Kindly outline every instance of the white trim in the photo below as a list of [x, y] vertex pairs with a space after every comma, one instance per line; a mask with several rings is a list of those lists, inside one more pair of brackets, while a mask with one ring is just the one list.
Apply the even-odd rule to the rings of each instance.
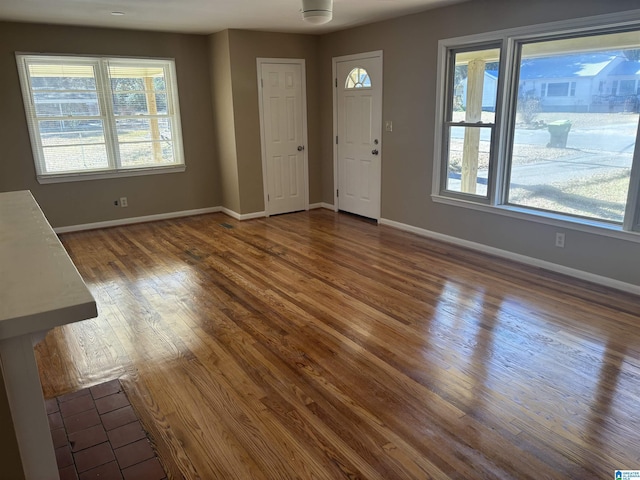
[[318, 209], [322, 208], [327, 209], [334, 211], [334, 206], [333, 204], [329, 204], [325, 202], [320, 202], [318, 203], [310, 204], [309, 207], [310, 211], [312, 209]]
[[429, 238], [481, 252], [536, 267], [541, 268], [607, 287], [638, 295], [640, 295], [640, 286], [620, 281], [607, 277], [564, 266], [543, 260], [515, 253], [478, 243], [439, 233], [387, 219], [381, 218], [379, 223], [394, 228], [412, 233]]
[[247, 214], [241, 214], [229, 209], [225, 207], [218, 207], [220, 212], [224, 213], [229, 216], [235, 219], [240, 221], [268, 217], [268, 215], [266, 211], [255, 212]]
[[54, 175], [37, 176], [37, 180], [39, 184], [48, 184], [95, 180], [114, 178], [130, 177], [135, 176], [143, 176], [161, 174], [180, 173], [186, 171], [186, 164], [181, 164], [176, 166], [156, 167], [151, 167], [140, 169], [126, 169], [106, 171], [103, 173], [98, 172]]
[[[300, 65], [301, 69], [302, 122], [302, 139], [304, 147], [308, 147], [307, 104], [306, 79], [306, 59], [277, 58], [266, 58], [258, 57], [256, 60], [257, 76], [259, 99], [259, 114], [263, 185], [265, 216], [269, 216], [267, 165], [263, 100], [262, 66], [268, 64], [293, 64]], [[303, 153], [303, 177], [305, 201], [305, 210], [309, 210], [309, 181], [308, 148], [304, 148]]]
[[170, 219], [205, 214], [223, 212], [223, 207], [209, 207], [198, 209], [163, 213], [137, 217], [133, 217], [99, 222], [66, 226], [54, 228], [55, 233], [58, 234], [89, 230], [119, 226], [131, 224], [150, 222]]
[[[381, 121], [379, 137], [382, 141], [382, 125], [384, 116], [382, 111], [384, 102], [384, 86], [383, 82], [384, 74], [383, 51], [379, 50], [361, 53], [341, 56], [332, 58], [332, 79], [331, 77], [333, 96], [333, 135], [332, 139], [333, 147], [333, 165], [334, 187], [333, 192], [334, 198], [333, 209], [336, 213], [339, 209], [338, 188], [338, 146], [335, 140], [338, 135], [338, 120], [337, 105], [338, 101], [337, 74], [337, 63], [372, 58], [379, 58], [381, 63], [381, 73], [383, 78], [381, 79], [382, 87], [380, 92], [381, 98], [380, 113]], [[379, 220], [382, 209], [382, 172], [380, 175], [380, 204], [378, 210], [378, 218], [375, 220]], [[380, 148], [380, 167], [382, 170], [382, 148]]]

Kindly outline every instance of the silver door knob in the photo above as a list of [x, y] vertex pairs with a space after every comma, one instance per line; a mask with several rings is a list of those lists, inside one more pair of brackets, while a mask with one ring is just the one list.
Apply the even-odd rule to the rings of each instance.
[[379, 153], [380, 152], [376, 149], [375, 149], [370, 152], [374, 155], [378, 155]]
[[303, 146], [298, 146], [297, 149], [299, 151], [303, 151], [305, 147]]

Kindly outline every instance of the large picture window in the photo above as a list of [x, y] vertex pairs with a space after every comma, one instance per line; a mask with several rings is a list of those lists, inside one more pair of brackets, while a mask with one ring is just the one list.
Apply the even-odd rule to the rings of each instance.
[[517, 216], [526, 215], [621, 230], [638, 230], [640, 174], [640, 153], [636, 153], [640, 105], [636, 87], [640, 78], [640, 26], [630, 26], [627, 21], [623, 28], [615, 25], [531, 34], [498, 35], [492, 48], [474, 47], [491, 40], [485, 36], [477, 38], [466, 37], [460, 45], [453, 40], [441, 42], [441, 103], [436, 152], [441, 161], [435, 166], [434, 199], [470, 206], [474, 204], [498, 207], [500, 212]]
[[18, 55], [17, 59], [38, 179], [41, 183], [111, 176], [166, 172], [184, 169], [175, 70], [172, 60], [79, 57], [71, 56]]

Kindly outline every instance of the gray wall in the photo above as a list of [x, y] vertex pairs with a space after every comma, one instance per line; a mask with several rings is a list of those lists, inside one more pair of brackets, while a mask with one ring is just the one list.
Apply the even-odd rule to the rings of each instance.
[[432, 202], [430, 197], [432, 180], [435, 118], [437, 44], [440, 39], [622, 10], [631, 10], [640, 6], [635, 0], [606, 2], [599, 0], [557, 0], [553, 1], [473, 0], [473, 1], [332, 34], [321, 37], [320, 57], [322, 118], [322, 139], [323, 201], [333, 204], [332, 114], [331, 57], [375, 50], [384, 51], [383, 120], [393, 120], [393, 132], [384, 132], [382, 146], [382, 217], [387, 219], [589, 272], [640, 286], [640, 270], [636, 266], [640, 255], [640, 244], [571, 230], [566, 230], [566, 248], [560, 250], [554, 246], [555, 232], [561, 229], [527, 221]]
[[210, 76], [212, 84], [212, 94], [215, 140], [214, 146], [218, 163], [221, 197], [221, 205], [237, 213], [241, 213], [240, 200], [240, 187], [238, 179], [238, 162], [236, 144], [236, 137], [230, 53], [229, 48], [229, 30], [209, 36], [210, 54]]
[[265, 210], [264, 204], [259, 115], [257, 76], [257, 58], [292, 58], [305, 60], [307, 97], [308, 148], [310, 203], [321, 202], [321, 166], [319, 152], [319, 113], [320, 105], [317, 95], [319, 75], [317, 58], [319, 41], [318, 37], [309, 35], [282, 34], [241, 30], [229, 30], [230, 43], [231, 71], [233, 90], [233, 98], [240, 193], [241, 213], [259, 212]]
[[[218, 206], [221, 202], [214, 149], [207, 38], [201, 36], [40, 25], [0, 22], [0, 133], [0, 191], [30, 189], [54, 227], [88, 223], [154, 214]], [[41, 185], [37, 183], [16, 65], [15, 52], [65, 53], [175, 58], [177, 72], [185, 156], [187, 172], [179, 173]], [[113, 201], [122, 196], [128, 196], [129, 208], [113, 207]]]

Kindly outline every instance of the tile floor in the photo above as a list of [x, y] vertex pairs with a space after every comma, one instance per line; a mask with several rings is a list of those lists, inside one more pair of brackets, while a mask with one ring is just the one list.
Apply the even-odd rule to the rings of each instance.
[[165, 480], [166, 475], [143, 429], [118, 380], [114, 380], [106, 383], [51, 399], [45, 401], [61, 480], [87, 480], [91, 479], [110, 480]]

